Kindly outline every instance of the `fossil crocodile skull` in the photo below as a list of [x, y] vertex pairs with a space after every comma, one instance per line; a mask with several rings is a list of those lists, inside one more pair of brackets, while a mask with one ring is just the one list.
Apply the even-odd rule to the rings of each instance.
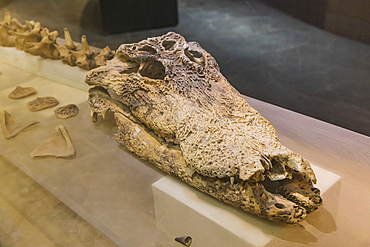
[[93, 121], [97, 121], [97, 115], [105, 116], [107, 110], [113, 111], [118, 128], [116, 140], [128, 150], [166, 172], [177, 177], [188, 184], [225, 202], [271, 220], [292, 223], [298, 222], [322, 203], [319, 190], [312, 185], [316, 182], [315, 175], [309, 163], [298, 154], [281, 145], [277, 133], [270, 123], [248, 104], [238, 91], [231, 86], [221, 73], [215, 59], [195, 42], [187, 42], [181, 35], [171, 32], [159, 37], [149, 38], [138, 43], [121, 45], [116, 52], [116, 57], [105, 66], [90, 71], [85, 80], [88, 85], [95, 86], [89, 90], [89, 103]]

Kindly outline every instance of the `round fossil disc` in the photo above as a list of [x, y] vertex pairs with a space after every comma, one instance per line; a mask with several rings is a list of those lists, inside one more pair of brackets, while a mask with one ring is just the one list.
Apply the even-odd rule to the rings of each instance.
[[62, 106], [55, 109], [54, 112], [56, 116], [57, 117], [63, 119], [64, 119], [76, 116], [78, 114], [79, 110], [79, 108], [74, 104], [70, 104], [68, 105]]

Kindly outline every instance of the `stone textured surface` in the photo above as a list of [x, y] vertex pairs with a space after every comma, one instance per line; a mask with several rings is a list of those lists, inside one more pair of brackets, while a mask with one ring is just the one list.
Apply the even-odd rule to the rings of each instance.
[[321, 204], [320, 191], [314, 190], [312, 182], [317, 182], [313, 171], [308, 162], [299, 155], [282, 146], [272, 125], [247, 103], [243, 97], [234, 89], [222, 75], [215, 59], [196, 42], [187, 42], [180, 34], [170, 32], [165, 35], [146, 39], [138, 43], [121, 45], [117, 52], [117, 58], [111, 61], [107, 65], [90, 71], [85, 80], [88, 85], [97, 87], [90, 89], [89, 102], [94, 123], [97, 114], [105, 116], [107, 110], [113, 110], [118, 128], [117, 141], [130, 151], [164, 171], [179, 178], [185, 182], [223, 201], [271, 220], [293, 223], [302, 220], [307, 212], [315, 210]]

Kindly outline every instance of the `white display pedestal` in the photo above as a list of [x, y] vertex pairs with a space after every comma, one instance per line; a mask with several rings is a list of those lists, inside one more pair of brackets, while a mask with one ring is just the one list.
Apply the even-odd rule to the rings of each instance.
[[[172, 177], [167, 176], [154, 183], [152, 187], [153, 191], [154, 199], [158, 239], [163, 246], [174, 247], [178, 247], [183, 246], [174, 240], [177, 237], [188, 235], [192, 237], [193, 241], [190, 247], [220, 247], [231, 246], [235, 247], [256, 246], [264, 246], [272, 240], [272, 236], [267, 234], [271, 225], [276, 232], [276, 223], [274, 223], [238, 209], [217, 200], [179, 181]], [[312, 166], [318, 179], [318, 184], [316, 185], [323, 193], [340, 180], [340, 176], [334, 174], [318, 167]]]

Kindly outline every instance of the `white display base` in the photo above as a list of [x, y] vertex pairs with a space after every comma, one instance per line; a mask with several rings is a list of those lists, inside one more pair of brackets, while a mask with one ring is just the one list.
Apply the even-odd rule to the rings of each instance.
[[[193, 241], [190, 247], [202, 247], [206, 246], [219, 247], [231, 246], [235, 247], [256, 246], [264, 246], [272, 240], [272, 236], [265, 233], [272, 227], [276, 230], [276, 224], [240, 210], [217, 200], [169, 176], [167, 176], [154, 183], [152, 187], [154, 199], [158, 239], [161, 244], [167, 247], [178, 247], [182, 246], [178, 242], [174, 241], [175, 237], [188, 235], [192, 237]], [[340, 176], [334, 174], [316, 166], [312, 166], [318, 179], [317, 187], [320, 189], [322, 194], [340, 180]], [[282, 226], [280, 230], [284, 230]]]
[[83, 90], [84, 90], [86, 93], [89, 87], [84, 81], [85, 78], [88, 71], [81, 69], [76, 66], [72, 67], [73, 66], [66, 65], [60, 60], [43, 59], [43, 58], [26, 53], [23, 51], [17, 50], [13, 47], [0, 47], [0, 62], [7, 64], [11, 66], [16, 66], [17, 68], [37, 76]]

